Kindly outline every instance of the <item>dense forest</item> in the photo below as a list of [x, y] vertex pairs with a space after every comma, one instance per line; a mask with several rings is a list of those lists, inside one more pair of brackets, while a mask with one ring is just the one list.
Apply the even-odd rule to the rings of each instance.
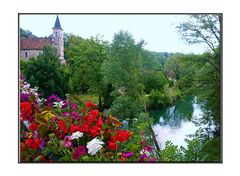
[[[97, 109], [99, 113], [97, 124], [101, 124], [101, 130], [97, 133], [89, 132], [90, 136], [80, 140], [72, 142], [73, 146], [78, 146], [76, 150], [71, 149], [67, 150], [62, 147], [58, 148], [62, 140], [66, 142], [66, 138], [60, 137], [48, 137], [54, 133], [50, 129], [51, 124], [40, 120], [43, 116], [34, 115], [38, 120], [34, 123], [38, 128], [39, 132], [49, 140], [40, 151], [24, 142], [27, 138], [21, 137], [22, 152], [21, 161], [44, 161], [48, 160], [69, 161], [104, 161], [117, 162], [121, 161], [196, 162], [221, 162], [221, 109], [220, 105], [221, 75], [221, 32], [220, 28], [221, 20], [221, 15], [191, 15], [187, 21], [183, 22], [176, 27], [181, 38], [190, 45], [205, 44], [209, 49], [203, 54], [188, 54], [151, 51], [144, 49], [145, 40], [136, 41], [131, 33], [124, 31], [115, 32], [112, 42], [105, 41], [99, 36], [86, 39], [76, 35], [66, 33], [64, 43], [66, 64], [62, 65], [59, 60], [54, 47], [46, 46], [40, 55], [27, 61], [20, 59], [20, 66], [21, 82], [20, 91], [24, 90], [24, 86], [27, 82], [33, 87], [38, 87], [38, 94], [34, 97], [29, 96], [23, 100], [24, 92], [20, 92], [21, 109], [22, 111], [22, 103], [31, 102], [31, 117], [34, 110], [33, 105], [37, 99], [43, 103], [38, 106], [38, 113], [47, 111], [55, 118], [60, 116], [72, 133], [72, 124], [82, 126], [76, 121], [68, 121], [64, 116], [67, 112], [73, 116], [84, 116], [85, 110], [90, 113]], [[203, 116], [199, 119], [192, 119], [199, 128], [194, 135], [186, 137], [187, 147], [180, 147], [170, 141], [166, 141], [165, 148], [160, 147], [152, 128], [153, 118], [149, 113], [151, 110], [162, 109], [172, 106], [182, 99], [188, 96], [196, 97], [198, 103], [203, 111]], [[84, 154], [74, 158], [77, 150], [80, 146], [74, 143], [83, 143], [97, 136], [106, 144], [98, 155], [90, 156]], [[35, 37], [32, 32], [20, 29], [20, 37]], [[79, 107], [79, 111], [68, 108], [65, 112], [61, 102]], [[118, 127], [108, 123], [112, 118], [123, 125]], [[64, 129], [66, 126], [57, 124], [59, 129]], [[46, 104], [53, 100], [56, 106]], [[42, 125], [48, 125], [49, 133]], [[88, 134], [79, 127], [78, 131]], [[126, 138], [117, 140], [118, 137], [127, 136]], [[25, 121], [21, 121], [21, 126], [25, 125]], [[108, 131], [117, 130], [116, 134]], [[30, 124], [34, 122], [27, 120]], [[24, 137], [24, 127], [22, 133]]]

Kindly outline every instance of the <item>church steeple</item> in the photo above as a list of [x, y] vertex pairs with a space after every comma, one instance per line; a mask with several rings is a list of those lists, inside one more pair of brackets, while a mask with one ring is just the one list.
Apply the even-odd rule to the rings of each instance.
[[54, 27], [52, 28], [55, 29], [61, 29], [62, 30], [61, 26], [58, 15], [57, 15]]
[[53, 44], [55, 47], [60, 60], [61, 60], [61, 63], [65, 63], [64, 56], [64, 43], [63, 28], [62, 30], [61, 26], [58, 15], [57, 15], [54, 27], [51, 29], [53, 29], [53, 33], [52, 37], [53, 36], [52, 40]]

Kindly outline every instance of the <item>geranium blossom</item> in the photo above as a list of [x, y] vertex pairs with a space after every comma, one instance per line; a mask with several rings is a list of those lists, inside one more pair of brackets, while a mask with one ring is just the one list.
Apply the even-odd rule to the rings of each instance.
[[86, 103], [86, 108], [91, 108], [96, 106], [96, 105], [89, 101]]
[[131, 134], [129, 130], [123, 131], [125, 130], [119, 130], [118, 132], [117, 130], [116, 140], [121, 142], [125, 142], [126, 141], [130, 138]]
[[60, 119], [58, 122], [59, 129], [65, 134], [68, 132], [68, 129], [64, 121]]
[[29, 138], [25, 141], [25, 143], [27, 146], [36, 150], [38, 149], [40, 144], [40, 140], [37, 138], [33, 139]]
[[22, 102], [20, 105], [21, 117], [23, 120], [27, 119], [31, 116], [32, 112], [32, 108], [30, 103], [28, 102]]
[[36, 123], [32, 123], [29, 127], [30, 130], [33, 131], [37, 130], [38, 126]]
[[101, 146], [105, 143], [96, 138], [94, 138], [94, 139], [87, 143], [88, 152], [90, 155], [94, 155], [104, 146]]
[[117, 145], [116, 141], [114, 141], [110, 140], [109, 142], [108, 140], [108, 148], [115, 151], [116, 149], [117, 151]]
[[74, 133], [73, 133], [70, 138], [72, 139], [70, 140], [77, 139], [83, 136], [83, 133], [82, 133], [78, 131]]

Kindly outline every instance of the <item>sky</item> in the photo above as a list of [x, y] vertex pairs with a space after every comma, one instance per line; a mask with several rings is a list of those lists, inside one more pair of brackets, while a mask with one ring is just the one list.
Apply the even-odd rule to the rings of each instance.
[[[64, 32], [66, 33], [70, 33], [86, 38], [95, 37], [97, 34], [104, 37], [101, 39], [111, 42], [115, 33], [119, 32], [121, 30], [127, 31], [132, 34], [133, 38], [137, 41], [140, 41], [142, 39], [147, 43], [143, 48], [151, 51], [164, 52], [172, 52], [174, 53], [179, 52], [188, 54], [190, 53], [200, 54], [209, 49], [203, 44], [191, 45], [187, 44], [184, 40], [182, 40], [177, 31], [176, 26], [188, 19], [188, 15], [165, 15], [161, 14], [155, 15], [150, 14], [146, 15], [126, 15], [120, 14], [116, 15], [102, 14], [78, 14], [74, 15], [66, 14], [59, 14], [59, 19]], [[19, 23], [21, 28], [26, 30], [30, 30], [33, 34], [39, 37], [43, 37], [48, 36], [52, 33], [52, 27], [54, 26], [56, 18], [56, 14], [47, 15], [45, 14], [35, 15], [25, 14], [21, 14], [19, 18]]]

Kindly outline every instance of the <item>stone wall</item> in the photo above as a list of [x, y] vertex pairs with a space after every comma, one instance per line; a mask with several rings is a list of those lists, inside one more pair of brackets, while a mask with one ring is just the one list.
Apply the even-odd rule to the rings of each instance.
[[[33, 57], [37, 57], [41, 52], [42, 54], [42, 50], [20, 50], [20, 58], [26, 60], [28, 60]], [[25, 54], [25, 53], [27, 52], [27, 58]]]

